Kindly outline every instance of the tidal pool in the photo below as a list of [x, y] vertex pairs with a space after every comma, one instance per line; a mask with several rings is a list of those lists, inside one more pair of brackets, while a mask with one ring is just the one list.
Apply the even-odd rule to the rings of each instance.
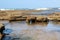
[[[29, 24], [24, 21], [20, 22], [22, 21], [16, 21], [12, 22], [6, 21], [0, 21], [1, 24], [2, 22], [5, 26], [6, 30], [5, 31], [5, 33], [8, 33], [8, 35], [4, 35], [6, 36], [2, 39], [5, 40], [60, 40], [60, 22], [51, 22], [53, 21], [47, 22], [38, 22], [31, 24]], [[7, 30], [8, 28], [8, 31], [6, 31]]]

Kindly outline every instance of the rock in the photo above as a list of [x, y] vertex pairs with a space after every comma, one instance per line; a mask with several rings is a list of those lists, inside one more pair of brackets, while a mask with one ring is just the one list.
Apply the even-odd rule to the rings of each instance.
[[3, 30], [5, 30], [5, 28], [3, 24], [0, 24], [0, 33], [3, 33]]
[[3, 39], [5, 35], [0, 33], [0, 40], [4, 40]]
[[0, 33], [0, 40], [1, 40], [3, 35]]
[[14, 16], [16, 17], [12, 17], [8, 20], [11, 21], [25, 21], [26, 19], [26, 17], [24, 16]]
[[41, 22], [47, 22], [48, 21], [47, 17], [43, 16], [38, 16], [36, 19], [36, 21]]
[[28, 16], [26, 20], [27, 23], [33, 22], [32, 23], [36, 22], [36, 17], [32, 16]]
[[47, 16], [48, 19], [54, 21], [60, 21], [60, 12], [56, 12], [54, 13], [53, 13]]

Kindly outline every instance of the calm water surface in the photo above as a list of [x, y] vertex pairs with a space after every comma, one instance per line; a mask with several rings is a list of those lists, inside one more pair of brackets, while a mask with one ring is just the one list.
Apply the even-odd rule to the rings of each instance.
[[5, 36], [3, 40], [60, 40], [60, 22], [51, 22], [53, 21], [47, 22], [38, 22], [40, 23], [37, 22], [33, 24], [29, 24], [24, 21], [20, 22], [22, 21], [9, 22], [10, 21], [0, 21], [1, 24], [2, 22], [5, 26], [6, 30], [5, 29], [4, 33], [9, 34]]

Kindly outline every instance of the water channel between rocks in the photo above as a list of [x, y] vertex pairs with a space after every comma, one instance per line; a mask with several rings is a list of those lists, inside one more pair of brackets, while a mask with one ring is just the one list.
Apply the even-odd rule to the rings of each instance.
[[[41, 22], [37, 23], [39, 22], [33, 24], [29, 24], [24, 21], [20, 22], [22, 21], [9, 22], [10, 21], [0, 21], [1, 24], [2, 22], [5, 26], [7, 32], [10, 33], [4, 37], [3, 40], [60, 40], [60, 22], [50, 22], [52, 21], [48, 22]], [[7, 31], [7, 30], [8, 30], [9, 31]]]

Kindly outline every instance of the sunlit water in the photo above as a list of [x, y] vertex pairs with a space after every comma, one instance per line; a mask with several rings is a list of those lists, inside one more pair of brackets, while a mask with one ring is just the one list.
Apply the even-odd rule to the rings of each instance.
[[2, 39], [5, 40], [60, 40], [60, 22], [50, 22], [52, 21], [48, 22], [38, 22], [40, 23], [37, 22], [33, 24], [29, 24], [24, 21], [20, 22], [22, 21], [9, 22], [10, 21], [0, 21], [0, 23], [3, 23], [4, 24], [6, 29], [4, 31], [5, 35], [6, 34], [4, 38]]

